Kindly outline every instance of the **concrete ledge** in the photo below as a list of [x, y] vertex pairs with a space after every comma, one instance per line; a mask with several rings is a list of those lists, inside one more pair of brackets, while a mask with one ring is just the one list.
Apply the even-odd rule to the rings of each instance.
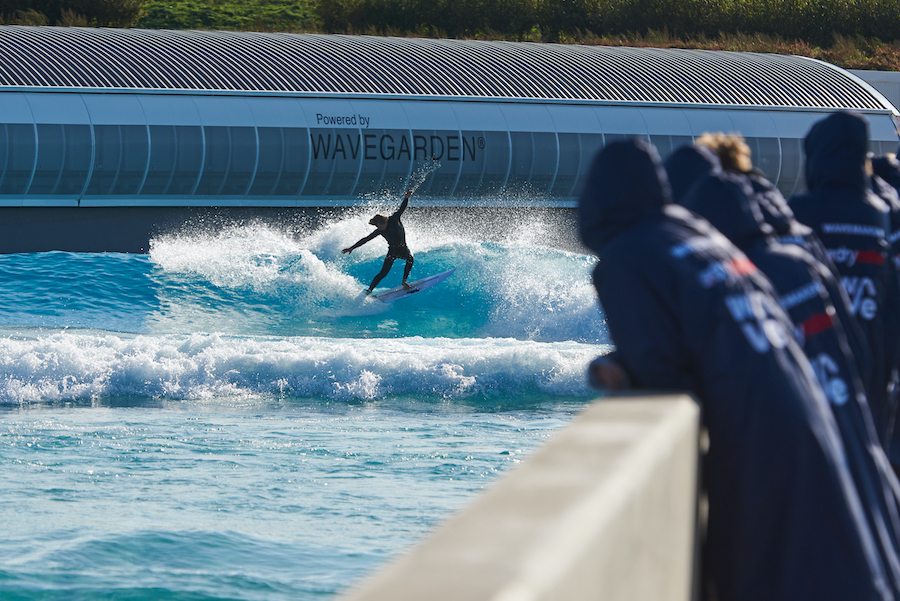
[[692, 595], [695, 530], [699, 410], [691, 397], [679, 396], [632, 397], [597, 401], [526, 460], [435, 531], [427, 540], [343, 597], [342, 601], [464, 600], [468, 601], [613, 600], [687, 601]]

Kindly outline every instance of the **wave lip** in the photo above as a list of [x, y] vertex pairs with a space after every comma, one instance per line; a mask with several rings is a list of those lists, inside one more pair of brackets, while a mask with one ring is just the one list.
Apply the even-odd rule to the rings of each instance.
[[402, 394], [447, 399], [506, 398], [537, 393], [554, 396], [589, 396], [583, 374], [588, 362], [602, 350], [595, 345], [572, 342], [545, 343], [504, 338], [466, 339], [426, 338], [375, 338], [371, 339], [243, 337], [212, 334], [133, 336], [96, 332], [53, 331], [29, 338], [13, 337], [0, 338], [0, 403], [13, 404], [87, 400], [121, 396], [193, 400], [260, 396], [318, 398], [333, 400], [375, 400]]
[[[474, 338], [515, 338], [550, 342], [573, 340], [588, 343], [609, 342], [605, 325], [589, 275], [596, 261], [593, 257], [534, 245], [531, 240], [496, 242], [464, 239], [459, 232], [441, 231], [437, 224], [409, 220], [410, 246], [416, 256], [411, 281], [455, 268], [454, 276], [432, 289], [388, 306], [366, 299], [362, 293], [382, 266], [386, 247], [379, 238], [345, 256], [339, 251], [372, 231], [362, 218], [352, 217], [325, 225], [297, 240], [263, 226], [238, 228], [213, 234], [163, 237], [153, 242], [150, 258], [161, 309], [147, 316], [145, 332], [169, 333], [200, 330], [255, 335], [328, 335], [347, 338], [372, 336]], [[399, 285], [404, 266], [398, 264], [382, 282], [382, 290]], [[540, 227], [525, 230], [540, 238]]]

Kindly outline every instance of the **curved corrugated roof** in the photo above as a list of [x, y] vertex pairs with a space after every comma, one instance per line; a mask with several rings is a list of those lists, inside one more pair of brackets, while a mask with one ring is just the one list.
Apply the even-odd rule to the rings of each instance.
[[4, 26], [0, 28], [0, 87], [40, 87], [91, 89], [227, 91], [315, 94], [390, 95], [454, 98], [537, 99], [638, 102], [872, 110], [885, 109], [882, 98], [859, 80], [826, 63], [792, 56], [710, 51], [331, 35]]

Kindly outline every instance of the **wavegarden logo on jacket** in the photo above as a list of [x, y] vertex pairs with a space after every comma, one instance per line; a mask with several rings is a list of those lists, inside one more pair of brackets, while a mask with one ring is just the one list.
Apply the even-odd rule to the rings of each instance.
[[824, 234], [840, 234], [865, 236], [877, 238], [885, 238], [886, 234], [885, 229], [875, 226], [865, 224], [849, 223], [822, 223], [822, 230]]
[[800, 288], [782, 295], [779, 300], [782, 307], [787, 311], [803, 303], [813, 299], [819, 299], [826, 295], [825, 289], [821, 282], [814, 281]]
[[719, 248], [719, 244], [709, 236], [695, 236], [688, 239], [682, 243], [672, 247], [669, 251], [670, 255], [675, 258], [680, 259], [690, 255], [699, 254], [709, 249], [714, 249]]

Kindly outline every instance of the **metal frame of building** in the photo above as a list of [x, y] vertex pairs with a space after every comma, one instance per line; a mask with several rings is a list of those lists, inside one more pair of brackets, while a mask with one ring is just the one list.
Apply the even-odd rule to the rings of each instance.
[[418, 180], [417, 205], [439, 207], [573, 207], [590, 159], [605, 143], [631, 136], [646, 136], [664, 155], [706, 131], [740, 132], [750, 145], [756, 164], [786, 195], [802, 188], [802, 139], [813, 122], [835, 109], [857, 110], [869, 119], [872, 150], [878, 154], [897, 149], [897, 110], [868, 83], [830, 64], [800, 57], [744, 53], [355, 36], [1, 26], [0, 31], [0, 207], [347, 207], [392, 197]]

